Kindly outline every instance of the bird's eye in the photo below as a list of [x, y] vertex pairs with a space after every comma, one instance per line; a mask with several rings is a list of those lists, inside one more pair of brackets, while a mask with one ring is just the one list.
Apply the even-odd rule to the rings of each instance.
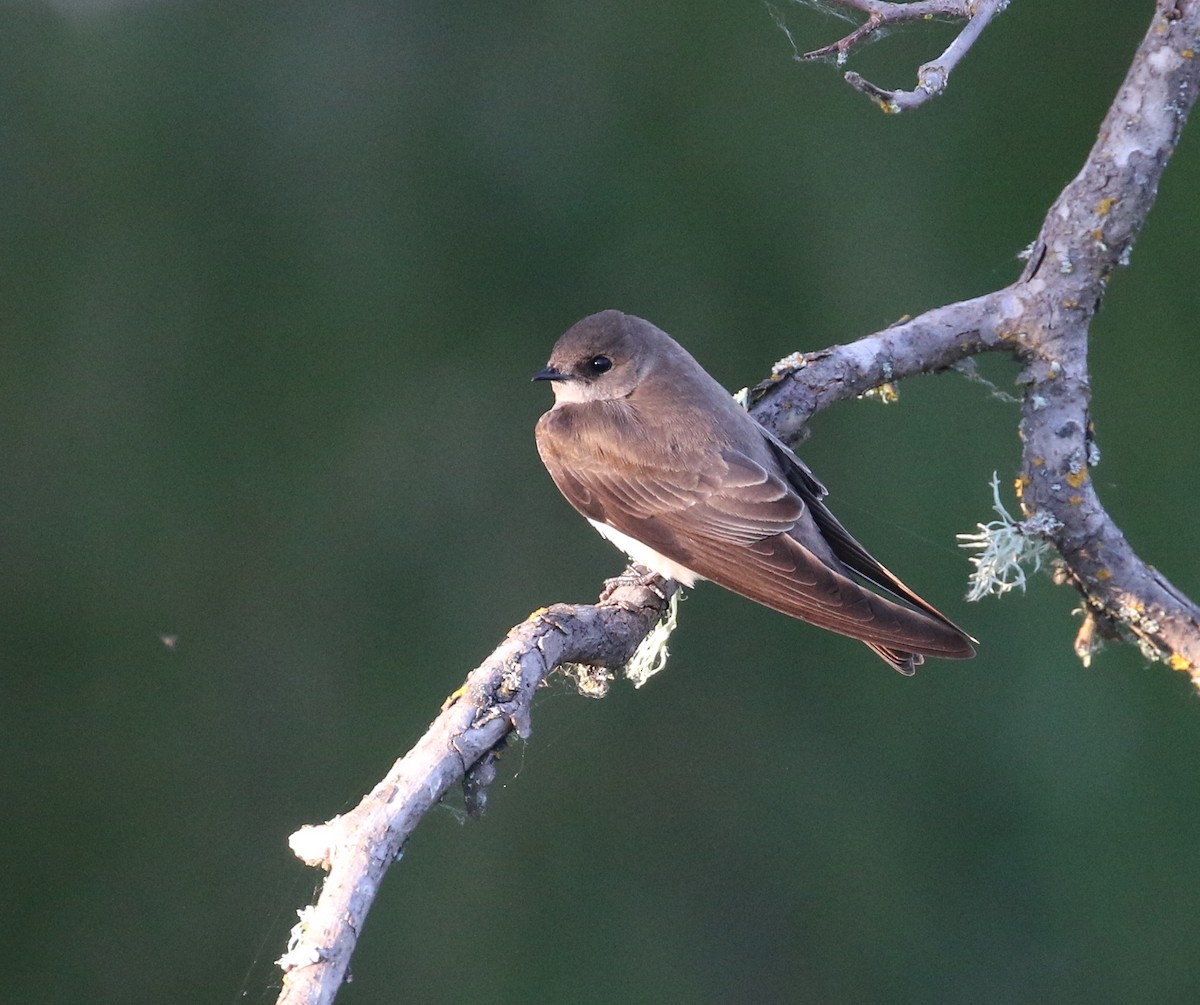
[[600, 375], [610, 370], [613, 364], [609, 357], [602, 355], [598, 355], [588, 360], [587, 367], [590, 372], [595, 375]]

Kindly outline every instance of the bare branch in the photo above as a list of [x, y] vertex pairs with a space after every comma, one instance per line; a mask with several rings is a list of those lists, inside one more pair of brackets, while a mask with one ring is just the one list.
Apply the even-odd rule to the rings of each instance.
[[831, 0], [835, 5], [867, 13], [867, 19], [853, 31], [844, 37], [830, 44], [798, 55], [798, 59], [807, 61], [834, 55], [841, 64], [853, 48], [881, 29], [916, 20], [925, 20], [937, 17], [968, 19], [972, 14], [970, 0], [926, 0], [922, 2], [900, 3], [877, 0]]
[[945, 89], [950, 75], [993, 17], [1007, 7], [1009, 0], [927, 0], [923, 2], [896, 3], [879, 0], [831, 0], [841, 6], [867, 13], [867, 20], [839, 41], [796, 56], [803, 61], [834, 55], [839, 65], [845, 62], [851, 50], [882, 29], [907, 22], [942, 17], [967, 19], [967, 24], [941, 56], [918, 67], [918, 85], [911, 91], [884, 89], [866, 80], [856, 72], [847, 72], [844, 77], [850, 85], [875, 101], [884, 112], [895, 113], [916, 108]]
[[909, 376], [943, 370], [975, 354], [999, 347], [1005, 327], [1003, 290], [933, 310], [852, 342], [805, 354], [795, 354], [777, 364], [772, 378], [754, 388], [752, 413], [760, 423], [791, 443], [803, 434], [804, 426], [813, 414], [841, 400], [856, 397], [880, 385]]

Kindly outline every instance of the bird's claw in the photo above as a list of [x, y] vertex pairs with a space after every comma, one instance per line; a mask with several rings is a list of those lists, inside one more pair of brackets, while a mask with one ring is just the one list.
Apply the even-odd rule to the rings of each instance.
[[660, 599], [665, 599], [665, 595], [658, 584], [661, 577], [651, 570], [639, 564], [632, 564], [618, 576], [604, 580], [603, 588], [599, 595], [599, 603], [608, 603], [616, 592], [624, 588], [635, 587], [650, 591]]

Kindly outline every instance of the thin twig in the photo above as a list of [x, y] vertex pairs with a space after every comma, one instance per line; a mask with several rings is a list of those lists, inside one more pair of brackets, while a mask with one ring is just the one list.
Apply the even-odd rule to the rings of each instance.
[[797, 55], [799, 60], [812, 60], [834, 55], [841, 64], [853, 48], [880, 29], [916, 20], [926, 20], [936, 18], [970, 18], [972, 14], [972, 0], [924, 0], [920, 2], [905, 3], [885, 2], [881, 0], [828, 0], [834, 4], [868, 14], [867, 20], [846, 36], [825, 46]]
[[844, 77], [850, 85], [875, 101], [884, 112], [895, 113], [916, 108], [946, 88], [950, 74], [994, 17], [1007, 6], [1009, 0], [932, 0], [928, 2], [894, 3], [877, 0], [831, 0], [841, 6], [867, 13], [867, 20], [846, 36], [826, 46], [798, 55], [797, 59], [808, 60], [834, 55], [839, 65], [844, 63], [850, 51], [881, 29], [916, 20], [927, 20], [939, 17], [966, 19], [967, 23], [941, 56], [918, 67], [916, 88], [911, 91], [885, 89], [866, 80], [856, 72], [847, 72]]

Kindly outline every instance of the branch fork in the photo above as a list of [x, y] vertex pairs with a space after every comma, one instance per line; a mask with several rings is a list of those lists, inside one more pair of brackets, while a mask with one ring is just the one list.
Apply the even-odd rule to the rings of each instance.
[[945, 90], [951, 74], [992, 19], [1007, 7], [1009, 0], [917, 0], [907, 3], [885, 2], [881, 0], [831, 0], [838, 6], [868, 14], [866, 20], [846, 36], [825, 46], [797, 55], [797, 59], [806, 61], [833, 56], [839, 65], [843, 65], [853, 50], [886, 28], [913, 21], [943, 18], [966, 20], [966, 24], [947, 49], [937, 58], [918, 67], [916, 87], [912, 91], [884, 89], [851, 70], [843, 78], [854, 88], [872, 99], [884, 112], [892, 114], [916, 108]]

